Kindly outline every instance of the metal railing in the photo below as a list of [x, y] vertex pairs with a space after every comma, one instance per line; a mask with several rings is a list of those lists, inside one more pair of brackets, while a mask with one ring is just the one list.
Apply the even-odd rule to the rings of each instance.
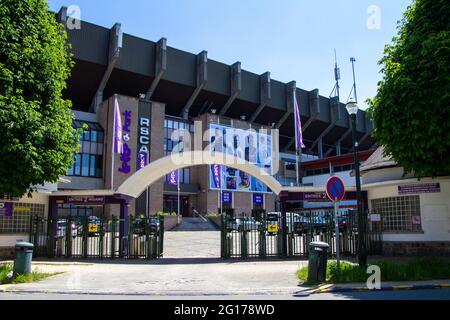
[[192, 211], [194, 215], [195, 216], [199, 217], [201, 219], [205, 222], [206, 222], [209, 220], [206, 218], [195, 209], [192, 210]]
[[[226, 259], [241, 258], [239, 259], [277, 257], [281, 258], [294, 257], [306, 257], [309, 252], [309, 243], [316, 241], [322, 241], [330, 244], [330, 255], [336, 255], [336, 244], [334, 210], [303, 210], [296, 212], [290, 212], [285, 215], [279, 213], [263, 214], [257, 217], [242, 216], [230, 217], [223, 214], [222, 219], [221, 257]], [[357, 216], [355, 210], [342, 210], [338, 219], [340, 242], [339, 250], [342, 256], [353, 256], [357, 254], [357, 245], [359, 237], [357, 227]], [[366, 233], [367, 250], [369, 254], [381, 254], [381, 229], [376, 224], [372, 224]]]
[[34, 256], [39, 257], [62, 258], [84, 258], [107, 259], [121, 258], [136, 259], [140, 258], [151, 259], [162, 257], [163, 253], [164, 227], [163, 217], [138, 218], [131, 217], [126, 221], [114, 217], [109, 218], [89, 217], [62, 217], [45, 219], [33, 216], [30, 222], [30, 242], [35, 245]]

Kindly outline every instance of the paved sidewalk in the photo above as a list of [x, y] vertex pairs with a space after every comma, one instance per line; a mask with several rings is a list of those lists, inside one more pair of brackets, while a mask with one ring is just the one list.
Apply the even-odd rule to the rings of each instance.
[[[376, 289], [383, 291], [413, 290], [450, 289], [450, 280], [431, 280], [429, 281], [387, 281], [381, 283], [381, 289]], [[300, 291], [309, 290], [313, 293], [329, 293], [359, 291], [372, 291], [367, 287], [365, 283], [344, 283], [340, 284], [329, 284], [323, 285], [313, 288], [304, 286], [300, 287]]]
[[164, 258], [192, 258], [196, 257], [201, 258], [220, 258], [220, 239], [221, 235], [220, 231], [171, 231], [164, 233]]
[[35, 266], [49, 272], [57, 269], [66, 273], [52, 277], [40, 282], [28, 284], [1, 286], [0, 291], [28, 293], [49, 293], [111, 295], [183, 296], [234, 295], [277, 295], [282, 294], [289, 295], [298, 290], [298, 283], [295, 273], [298, 268], [306, 262], [298, 261], [230, 262], [216, 259], [165, 259], [150, 262], [136, 261], [108, 261], [84, 264], [80, 263], [72, 265], [54, 263], [50, 265], [40, 264]]

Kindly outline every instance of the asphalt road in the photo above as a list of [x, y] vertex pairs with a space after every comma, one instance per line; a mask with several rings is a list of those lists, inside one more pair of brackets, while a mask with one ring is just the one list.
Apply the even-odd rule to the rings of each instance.
[[289, 295], [280, 295], [228, 296], [197, 296], [193, 297], [179, 296], [156, 296], [134, 295], [100, 295], [66, 294], [25, 293], [0, 293], [0, 300], [299, 300], [297, 301], [306, 300], [450, 300], [450, 289], [437, 289], [435, 290], [411, 290], [389, 291], [367, 292], [356, 292], [333, 294], [328, 293], [324, 294], [315, 294], [303, 297], [293, 297]]

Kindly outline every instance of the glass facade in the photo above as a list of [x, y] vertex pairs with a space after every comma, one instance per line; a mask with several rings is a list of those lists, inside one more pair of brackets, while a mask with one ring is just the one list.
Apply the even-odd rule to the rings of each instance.
[[85, 130], [84, 130], [80, 137], [81, 146], [80, 147], [79, 152], [74, 159], [74, 163], [67, 171], [67, 176], [76, 176], [102, 178], [103, 174], [103, 153], [104, 133], [102, 128], [96, 123], [74, 120], [73, 125], [76, 129], [82, 128], [84, 123], [89, 127]]
[[104, 206], [84, 206], [69, 204], [62, 204], [58, 205], [58, 215], [61, 217], [73, 217], [100, 216], [104, 216]]
[[[172, 135], [175, 130], [186, 130], [191, 133], [195, 132], [194, 131], [194, 125], [192, 121], [176, 118], [170, 117], [166, 117], [164, 124], [164, 155], [170, 155], [175, 147], [183, 143], [181, 139], [174, 141], [172, 139]], [[190, 184], [190, 178], [191, 168], [185, 168], [180, 170], [179, 179], [181, 184]], [[164, 182], [167, 182], [168, 178], [167, 176], [163, 177]], [[181, 148], [182, 151], [182, 145]]]

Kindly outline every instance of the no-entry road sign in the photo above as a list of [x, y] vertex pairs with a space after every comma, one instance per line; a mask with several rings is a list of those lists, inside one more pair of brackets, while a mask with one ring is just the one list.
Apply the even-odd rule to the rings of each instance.
[[344, 198], [345, 194], [345, 189], [343, 181], [338, 177], [337, 176], [333, 176], [328, 179], [326, 187], [326, 192], [329, 199], [334, 202], [338, 202], [342, 200]]

